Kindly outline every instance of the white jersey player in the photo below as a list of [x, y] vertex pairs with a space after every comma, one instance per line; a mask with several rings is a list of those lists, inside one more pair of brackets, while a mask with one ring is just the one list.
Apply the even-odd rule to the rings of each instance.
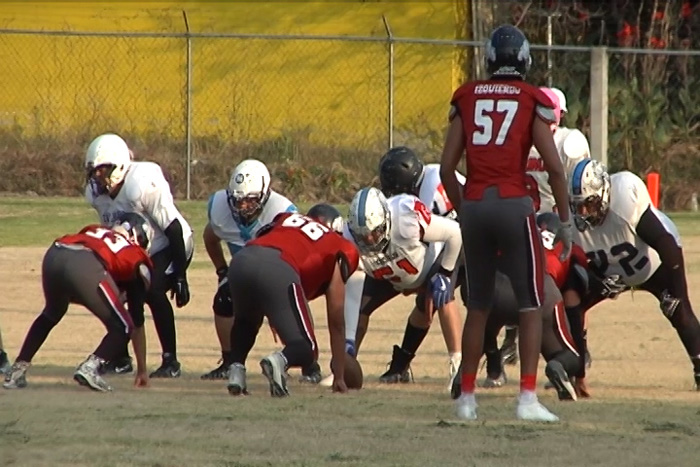
[[652, 205], [646, 186], [640, 178], [629, 172], [620, 172], [610, 176], [600, 161], [584, 160], [575, 166], [569, 177], [569, 194], [577, 230], [574, 234], [574, 241], [584, 249], [589, 260], [589, 268], [597, 280], [592, 280], [590, 293], [582, 306], [583, 312], [605, 298], [613, 298], [619, 293], [632, 287], [650, 292], [659, 300], [660, 309], [677, 331], [694, 367], [696, 385], [700, 390], [700, 325], [694, 313], [688, 296], [682, 248], [678, 231], [670, 219]]
[[290, 200], [270, 188], [271, 180], [270, 173], [263, 162], [253, 159], [247, 159], [238, 164], [233, 171], [227, 188], [216, 192], [210, 197], [207, 208], [208, 222], [204, 230], [203, 239], [208, 254], [216, 270], [218, 281], [217, 291], [214, 297], [212, 306], [215, 317], [215, 325], [222, 353], [221, 365], [200, 377], [204, 379], [227, 379], [229, 374], [231, 341], [230, 336], [234, 314], [227, 277], [228, 267], [221, 245], [222, 240], [227, 245], [231, 258], [250, 240], [255, 237], [260, 228], [269, 223], [281, 212], [296, 212], [297, 208]]
[[[584, 159], [590, 159], [590, 147], [584, 134], [577, 129], [567, 128], [559, 125], [562, 114], [565, 110], [565, 99], [559, 89], [542, 87], [541, 90], [552, 100], [555, 105], [556, 124], [552, 125], [554, 142], [566, 173], [569, 174], [577, 163]], [[548, 180], [548, 176], [539, 153], [533, 145], [530, 151], [527, 163], [528, 174], [532, 176], [537, 184], [539, 195], [540, 206], [538, 212], [551, 212], [555, 205], [554, 198]]]
[[[400, 194], [387, 199], [377, 188], [364, 188], [357, 193], [352, 201], [345, 235], [358, 246], [365, 274], [360, 287], [346, 289], [346, 339], [349, 343], [351, 353], [356, 352], [365, 333], [370, 314], [380, 306], [399, 294], [417, 294], [415, 314], [432, 315], [432, 309], [426, 309], [426, 296], [432, 295], [433, 309], [438, 310], [453, 301], [452, 274], [456, 267], [461, 251], [461, 236], [457, 222], [444, 217], [432, 215], [423, 202], [414, 195]], [[394, 346], [391, 368], [379, 380], [389, 383], [401, 381], [414, 355], [401, 346]], [[409, 325], [420, 335], [412, 335], [416, 349], [420, 345], [427, 332], [408, 321]], [[360, 326], [356, 333], [348, 334], [348, 328], [357, 329], [358, 319]]]
[[[153, 230], [153, 237], [148, 251], [154, 264], [152, 283], [145, 299], [151, 309], [163, 352], [162, 365], [150, 377], [179, 377], [181, 369], [176, 357], [176, 335], [173, 310], [167, 295], [168, 290], [174, 293], [178, 307], [185, 306], [189, 301], [190, 295], [186, 275], [186, 271], [193, 254], [194, 245], [191, 228], [175, 205], [170, 187], [159, 165], [149, 162], [132, 162], [133, 156], [123, 139], [114, 134], [103, 134], [91, 142], [86, 155], [85, 168], [88, 174], [88, 183], [85, 190], [86, 200], [97, 212], [103, 224], [112, 226], [125, 213], [135, 212], [145, 216]], [[121, 361], [110, 362], [108, 369], [119, 373], [133, 370], [126, 349]]]

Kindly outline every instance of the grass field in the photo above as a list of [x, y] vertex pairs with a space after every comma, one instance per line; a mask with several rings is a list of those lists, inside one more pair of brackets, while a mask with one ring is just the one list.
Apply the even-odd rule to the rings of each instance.
[[[552, 393], [541, 391], [542, 401], [562, 418], [562, 423], [551, 426], [515, 422], [513, 396], [517, 393], [518, 370], [508, 367], [510, 381], [504, 389], [479, 392], [481, 422], [469, 424], [456, 421], [446, 388], [447, 358], [438, 325], [434, 326], [414, 362], [415, 384], [387, 387], [376, 383], [403, 331], [411, 300], [401, 297], [374, 314], [360, 359], [365, 373], [366, 387], [347, 396], [333, 396], [327, 389], [305, 387], [291, 380], [291, 398], [272, 401], [256, 361], [277, 347], [264, 327], [247, 365], [251, 396], [232, 399], [220, 382], [201, 382], [197, 376], [215, 365], [218, 356], [210, 303], [216, 281], [200, 242], [190, 276], [192, 303], [177, 312], [179, 351], [185, 374], [178, 380], [154, 381], [150, 390], [133, 390], [130, 376], [112, 376], [113, 394], [96, 394], [79, 387], [71, 380], [72, 370], [99, 341], [102, 327], [86, 310], [73, 306], [36, 356], [26, 391], [0, 391], [0, 465], [33, 466], [197, 466], [360, 466], [502, 466], [525, 465], [550, 466], [696, 466], [700, 416], [699, 393], [692, 391], [691, 369], [681, 345], [651, 297], [642, 293], [627, 294], [592, 311], [589, 338], [594, 363], [589, 376], [593, 399], [560, 404]], [[14, 358], [30, 323], [43, 306], [39, 270], [44, 249], [52, 239], [94, 220], [92, 211], [80, 199], [0, 197], [0, 323], [7, 352]], [[674, 215], [683, 236], [692, 298], [700, 299], [700, 219], [690, 214]], [[312, 302], [321, 349], [321, 366], [327, 372], [329, 351], [323, 301]], [[178, 203], [200, 236], [205, 218], [204, 202]], [[150, 366], [157, 364], [159, 348], [152, 323], [147, 319]]]
[[[385, 43], [291, 40], [196, 38], [193, 43], [193, 125], [195, 137], [216, 136], [225, 141], [246, 141], [303, 135], [311, 141], [365, 147], [385, 139], [388, 105], [388, 55]], [[186, 44], [183, 38], [74, 37], [2, 34], [0, 38], [0, 75], [4, 89], [0, 102], [0, 123], [21, 127], [23, 135], [61, 135], [67, 131], [89, 127], [94, 134], [115, 128], [134, 136], [161, 134], [174, 138], [184, 138], [186, 66]], [[381, 15], [386, 15], [397, 37], [455, 38], [455, 2], [346, 2], [68, 2], [64, 3], [42, 2], [3, 3], [0, 13], [0, 28], [100, 32], [185, 32], [182, 12], [186, 10], [192, 32], [221, 33], [386, 36]], [[395, 64], [395, 125], [402, 133], [442, 131], [449, 99], [459, 77], [460, 64], [452, 46], [397, 45]]]

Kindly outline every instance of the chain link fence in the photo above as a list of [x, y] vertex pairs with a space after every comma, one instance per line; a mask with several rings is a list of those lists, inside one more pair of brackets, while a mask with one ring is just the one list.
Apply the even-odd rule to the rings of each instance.
[[[137, 158], [158, 161], [166, 168], [179, 195], [201, 199], [225, 184], [232, 168], [243, 158], [256, 157], [269, 164], [277, 181], [276, 187], [299, 201], [316, 199], [347, 200], [358, 186], [374, 182], [377, 160], [389, 145], [409, 144], [429, 161], [437, 161], [442, 144], [450, 95], [464, 79], [478, 77], [481, 43], [382, 37], [287, 36], [189, 34], [120, 34], [0, 30], [0, 75], [4, 85], [0, 100], [0, 172], [0, 191], [34, 190], [41, 194], [77, 194], [83, 185], [82, 160], [85, 147], [96, 134], [112, 131], [122, 134], [135, 149]], [[643, 173], [668, 160], [668, 151], [697, 149], [699, 51], [687, 55], [647, 56], [610, 50], [608, 55], [609, 151], [613, 168], [627, 167]], [[591, 49], [580, 47], [533, 47], [533, 66], [528, 80], [536, 84], [557, 86], [567, 94], [569, 112], [563, 124], [591, 132]], [[692, 185], [687, 167], [665, 164], [681, 175]], [[50, 169], [36, 162], [52, 158]]]

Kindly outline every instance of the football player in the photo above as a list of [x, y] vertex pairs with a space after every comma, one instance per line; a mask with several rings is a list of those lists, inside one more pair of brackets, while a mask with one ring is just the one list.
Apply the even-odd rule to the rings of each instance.
[[[562, 91], [557, 88], [540, 87], [553, 103], [556, 120], [551, 126], [556, 147], [567, 176], [576, 164], [583, 159], [590, 159], [590, 150], [588, 142], [584, 134], [577, 129], [568, 128], [560, 125], [561, 120], [567, 111], [566, 99]], [[537, 186], [539, 207], [535, 211], [539, 213], [550, 212], [555, 209], [555, 201], [548, 181], [549, 177], [537, 148], [533, 146], [530, 151], [527, 162], [527, 172], [535, 181]], [[517, 364], [517, 327], [506, 327], [507, 331], [501, 349], [505, 364]]]
[[233, 304], [236, 314], [231, 333], [231, 360], [227, 388], [231, 395], [247, 394], [245, 361], [253, 346], [264, 317], [266, 317], [284, 345], [283, 349], [267, 356], [260, 361], [261, 368], [269, 383], [271, 397], [283, 397], [289, 395], [285, 376], [288, 367], [305, 367], [317, 360], [318, 348], [308, 302], [320, 296], [325, 296], [332, 357], [331, 368], [334, 376], [333, 391], [343, 393], [348, 391], [344, 380], [345, 360], [344, 333], [344, 315], [345, 283], [358, 266], [359, 254], [354, 246], [331, 227], [338, 227], [339, 213], [323, 214], [333, 208], [327, 205], [323, 208], [315, 207], [308, 212], [316, 217], [305, 216], [298, 213], [281, 213], [238, 252], [228, 271], [229, 285]]
[[[559, 256], [563, 247], [556, 237], [560, 221], [555, 213], [544, 213], [537, 216], [537, 223], [541, 232], [546, 259], [545, 296], [542, 317], [543, 332], [541, 353], [547, 362], [545, 373], [551, 384], [557, 391], [560, 400], [577, 400], [578, 394], [574, 380], [583, 364], [579, 351], [579, 345], [572, 334], [563, 299], [562, 293], [573, 293], [580, 297], [587, 293], [588, 285], [587, 260], [584, 251], [577, 245], [573, 245], [571, 258], [562, 261]], [[502, 386], [506, 381], [501, 353], [497, 346], [497, 337], [500, 330], [504, 325], [518, 325], [518, 305], [511, 284], [506, 275], [499, 272], [496, 278], [494, 302], [487, 323], [484, 344], [487, 375], [482, 387], [492, 388]], [[452, 398], [459, 398], [459, 386], [455, 384], [452, 390]]]
[[[26, 374], [33, 358], [57, 323], [64, 317], [70, 303], [82, 304], [104, 324], [107, 332], [98, 347], [77, 368], [73, 377], [81, 385], [97, 391], [105, 392], [113, 390], [98, 372], [105, 361], [115, 358], [123, 350], [131, 336], [137, 361], [136, 387], [148, 386], [148, 375], [146, 371], [146, 344], [144, 328], [143, 301], [151, 280], [152, 262], [144, 249], [149, 245], [149, 228], [145, 220], [136, 214], [125, 216], [112, 229], [96, 225], [87, 226], [78, 233], [61, 237], [55, 240], [44, 256], [42, 267], [42, 283], [46, 302], [43, 310], [30, 327], [18, 356], [6, 378], [3, 386], [7, 389], [23, 388], [27, 385]], [[120, 298], [121, 291], [127, 292], [128, 312]]]
[[229, 267], [225, 257], [221, 242], [225, 242], [231, 258], [250, 240], [255, 237], [260, 228], [273, 220], [276, 215], [282, 212], [296, 212], [297, 208], [289, 199], [271, 189], [271, 178], [267, 167], [260, 160], [248, 159], [237, 165], [233, 171], [227, 188], [216, 192], [210, 197], [207, 207], [208, 222], [203, 232], [204, 245], [218, 277], [218, 286], [212, 305], [217, 336], [221, 347], [221, 365], [200, 377], [204, 379], [227, 379], [230, 363], [231, 344], [230, 338], [234, 312], [231, 300], [227, 276]]
[[377, 188], [363, 188], [354, 197], [351, 203], [345, 236], [353, 240], [360, 250], [364, 276], [359, 283], [350, 284], [346, 298], [346, 340], [349, 353], [356, 355], [366, 332], [370, 316], [377, 308], [401, 293], [405, 295], [416, 294], [415, 306], [411, 313], [402, 347], [395, 346], [389, 370], [381, 377], [384, 382], [396, 382], [401, 380], [425, 335], [425, 328], [430, 323], [433, 311], [443, 308], [454, 300], [454, 272], [461, 253], [461, 238], [457, 222], [446, 217], [434, 216], [420, 199], [411, 194], [399, 194], [388, 199]]
[[[186, 273], [194, 248], [192, 230], [174, 203], [170, 187], [159, 165], [151, 162], [132, 162], [132, 153], [123, 139], [115, 134], [102, 134], [92, 141], [86, 153], [85, 166], [87, 173], [86, 200], [97, 212], [103, 224], [110, 225], [124, 213], [134, 212], [143, 215], [152, 227], [154, 232], [148, 251], [154, 265], [152, 283], [145, 301], [151, 310], [162, 349], [162, 365], [149, 376], [156, 378], [180, 377], [181, 366], [177, 359], [175, 323], [173, 309], [167, 295], [168, 290], [174, 298], [178, 307], [183, 307], [189, 302], [190, 296]], [[110, 362], [109, 369], [118, 373], [133, 371], [125, 346], [123, 355]]]
[[700, 391], [700, 325], [690, 303], [684, 266], [684, 257], [678, 230], [671, 220], [653, 206], [644, 182], [637, 176], [627, 171], [620, 172], [610, 175], [602, 163], [592, 160], [583, 160], [575, 166], [569, 177], [569, 191], [576, 229], [574, 239], [585, 250], [590, 262], [590, 270], [599, 279], [591, 282], [591, 292], [580, 306], [582, 311], [587, 310], [605, 298], [611, 298], [630, 288], [646, 290], [658, 299], [661, 311], [675, 329], [692, 363], [696, 388]]
[[[552, 102], [542, 91], [523, 81], [531, 63], [528, 41], [519, 28], [504, 24], [493, 31], [486, 45], [486, 65], [489, 79], [465, 82], [453, 95], [449, 115], [450, 122], [442, 155], [440, 175], [445, 189], [453, 205], [459, 206], [459, 217], [463, 238], [468, 290], [467, 315], [462, 339], [463, 351], [462, 393], [457, 402], [457, 417], [469, 420], [477, 419], [477, 404], [474, 395], [476, 376], [483, 349], [484, 331], [493, 299], [498, 256], [504, 266], [500, 269], [510, 278], [520, 310], [519, 316], [521, 377], [516, 416], [523, 420], [555, 422], [559, 419], [538, 402], [536, 391], [536, 381], [542, 330], [541, 309], [544, 290], [543, 246], [537, 230], [532, 201], [528, 192], [526, 166], [528, 153], [534, 142], [542, 156], [562, 221], [559, 235], [565, 246], [562, 256], [568, 257], [571, 246], [571, 225], [564, 169], [556, 149], [550, 127], [556, 120]], [[468, 177], [464, 187], [458, 181], [454, 173], [461, 160], [466, 160]]]
[[[407, 147], [401, 146], [392, 148], [384, 154], [379, 163], [379, 177], [382, 191], [386, 197], [402, 194], [416, 195], [430, 211], [435, 215], [456, 219], [457, 215], [444, 190], [439, 176], [439, 164], [424, 164], [414, 151]], [[380, 381], [390, 383], [410, 380], [406, 361], [413, 358], [420, 342], [429, 331], [430, 321], [425, 315], [420, 315], [421, 319], [414, 323], [416, 316], [412, 314], [407, 323], [401, 347], [394, 346], [394, 355], [387, 371], [381, 376]], [[438, 311], [439, 318], [448, 353], [449, 372], [448, 389], [452, 386], [453, 380], [456, 376], [461, 362], [461, 350], [460, 346], [462, 322], [456, 301], [451, 301]], [[457, 176], [460, 183], [464, 183], [465, 179], [459, 172]]]

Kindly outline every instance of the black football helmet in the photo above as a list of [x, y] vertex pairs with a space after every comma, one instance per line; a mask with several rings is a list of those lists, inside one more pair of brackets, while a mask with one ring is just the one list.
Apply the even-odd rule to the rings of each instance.
[[530, 44], [523, 32], [516, 27], [511, 25], [502, 25], [494, 30], [486, 44], [485, 53], [486, 70], [490, 77], [524, 78], [528, 71], [532, 61], [530, 53]]
[[423, 179], [424, 171], [424, 164], [410, 148], [401, 146], [390, 149], [381, 159], [379, 163], [379, 175], [382, 192], [388, 197], [403, 193], [415, 194]]
[[342, 233], [344, 223], [342, 215], [334, 206], [324, 203], [320, 203], [311, 207], [306, 214], [309, 217], [331, 229], [339, 233]]
[[152, 229], [147, 219], [143, 216], [134, 212], [130, 212], [128, 213], [122, 213], [118, 216], [113, 229], [126, 235], [130, 241], [144, 249], [148, 249], [153, 233]]

